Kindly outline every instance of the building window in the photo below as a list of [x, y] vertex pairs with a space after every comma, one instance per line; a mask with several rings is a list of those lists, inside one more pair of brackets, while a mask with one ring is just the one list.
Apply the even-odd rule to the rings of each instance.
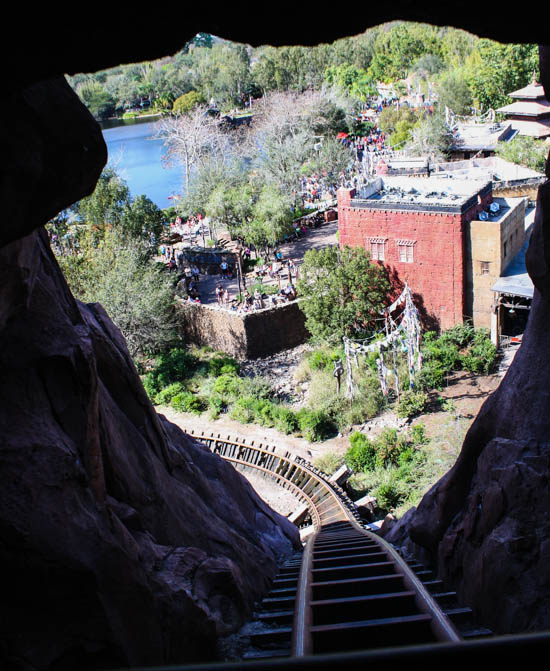
[[369, 251], [372, 260], [385, 261], [385, 239], [379, 238], [367, 238], [367, 251]]
[[414, 259], [414, 249], [415, 241], [397, 241], [398, 252], [399, 256], [399, 261], [403, 263], [413, 263]]
[[488, 275], [490, 272], [490, 262], [485, 261], [481, 261], [480, 264], [480, 274], [483, 275]]
[[507, 255], [507, 242], [505, 241], [503, 245], [504, 257], [508, 256]]

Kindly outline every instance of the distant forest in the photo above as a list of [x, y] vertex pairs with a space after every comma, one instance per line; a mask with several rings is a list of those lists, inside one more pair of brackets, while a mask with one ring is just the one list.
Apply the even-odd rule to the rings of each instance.
[[326, 87], [336, 89], [354, 105], [361, 106], [377, 94], [376, 83], [393, 84], [397, 95], [412, 91], [436, 98], [456, 114], [467, 114], [474, 108], [483, 112], [511, 102], [507, 94], [527, 84], [538, 75], [538, 49], [536, 45], [500, 44], [456, 29], [402, 22], [393, 22], [370, 29], [359, 35], [312, 47], [256, 47], [233, 43], [201, 32], [176, 54], [156, 61], [125, 65], [91, 74], [78, 74], [67, 78], [70, 84], [97, 119], [147, 112], [165, 113], [176, 112], [184, 113], [198, 102], [213, 105], [222, 113], [246, 108], [251, 99], [258, 98], [271, 91], [318, 91]]

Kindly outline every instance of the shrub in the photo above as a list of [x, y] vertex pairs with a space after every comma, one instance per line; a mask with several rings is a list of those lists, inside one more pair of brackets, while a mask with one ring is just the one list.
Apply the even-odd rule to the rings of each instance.
[[396, 412], [399, 417], [413, 417], [421, 413], [425, 408], [428, 402], [428, 395], [422, 391], [416, 391], [408, 390], [410, 391], [403, 392], [397, 405]]
[[391, 473], [387, 480], [381, 484], [379, 486], [375, 491], [378, 507], [386, 511], [390, 511], [396, 508], [406, 500], [408, 495], [406, 485]]
[[166, 405], [171, 403], [173, 397], [185, 391], [184, 385], [180, 382], [176, 382], [169, 385], [160, 391], [155, 395], [154, 402], [157, 405]]
[[421, 423], [417, 423], [411, 427], [410, 433], [410, 437], [411, 443], [415, 446], [423, 445], [428, 444], [429, 440], [426, 435], [425, 429], [425, 425]]
[[283, 406], [278, 406], [274, 419], [274, 424], [276, 429], [288, 435], [297, 431], [299, 427], [296, 415], [292, 410]]
[[408, 446], [407, 440], [400, 436], [396, 428], [387, 428], [383, 430], [374, 443], [376, 452], [376, 465], [379, 467], [386, 467], [397, 464], [399, 456]]
[[270, 381], [267, 377], [256, 376], [254, 377], [248, 377], [240, 378], [240, 392], [244, 396], [251, 396], [260, 399], [270, 399], [273, 395], [273, 389]]
[[255, 419], [261, 426], [274, 427], [276, 418], [278, 412], [278, 408], [276, 404], [266, 399], [256, 399], [254, 406]]
[[374, 469], [376, 460], [376, 450], [374, 444], [363, 434], [357, 431], [350, 434], [350, 447], [345, 454], [345, 462], [352, 471], [357, 472], [366, 472]]
[[330, 415], [322, 410], [312, 410], [305, 408], [301, 408], [296, 415], [300, 431], [305, 438], [311, 442], [320, 441], [330, 437], [336, 432], [337, 428], [335, 423], [330, 416]]
[[223, 373], [216, 379], [211, 390], [216, 394], [225, 395], [231, 397], [236, 397], [240, 395], [241, 391], [241, 378], [239, 378], [235, 375], [230, 373]]
[[344, 456], [339, 454], [334, 453], [330, 452], [332, 453], [327, 453], [318, 458], [313, 462], [314, 466], [329, 476], [336, 472], [344, 462]]
[[238, 374], [240, 367], [238, 362], [230, 356], [224, 355], [214, 357], [208, 361], [208, 374], [216, 377], [222, 374]]
[[211, 395], [208, 399], [209, 414], [212, 419], [217, 419], [221, 413], [225, 411], [227, 407], [227, 403], [223, 397], [215, 395]]
[[328, 350], [321, 348], [319, 348], [310, 353], [307, 359], [312, 370], [326, 370], [332, 372], [334, 368], [334, 362], [338, 360], [338, 359], [343, 360], [344, 356], [343, 352], [337, 349], [333, 350]]
[[145, 376], [144, 383], [146, 390], [150, 390], [156, 394], [164, 388], [175, 382], [180, 382], [188, 377], [193, 371], [198, 363], [198, 359], [187, 351], [181, 348], [173, 348], [160, 354], [156, 359], [155, 365], [154, 369]]
[[190, 412], [196, 414], [201, 414], [205, 409], [206, 405], [203, 399], [190, 392], [182, 392], [174, 396], [171, 401], [171, 405], [177, 412]]
[[498, 351], [490, 339], [489, 333], [484, 329], [476, 332], [474, 336], [473, 341], [469, 347], [467, 353], [462, 356], [461, 362], [464, 369], [474, 373], [480, 373], [487, 374], [491, 372], [497, 359]]
[[235, 420], [245, 424], [253, 422], [255, 417], [255, 411], [254, 406], [256, 399], [249, 397], [244, 397], [238, 399], [232, 407], [230, 411], [230, 417]]
[[416, 387], [420, 390], [442, 389], [448, 371], [436, 361], [430, 361], [425, 363], [416, 377], [415, 382]]

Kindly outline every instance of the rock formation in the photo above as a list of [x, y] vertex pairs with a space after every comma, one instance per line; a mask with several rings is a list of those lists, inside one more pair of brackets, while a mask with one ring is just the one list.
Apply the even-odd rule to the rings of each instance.
[[[237, 6], [192, 11], [186, 4], [166, 12], [128, 12], [127, 7], [109, 7], [109, 13], [88, 12], [85, 21], [61, 7], [14, 7], [3, 36], [5, 70], [0, 131], [2, 151], [0, 250], [0, 481], [3, 489], [0, 504], [3, 634], [0, 640], [0, 664], [7, 669], [81, 669], [112, 664], [149, 664], [197, 659], [210, 648], [216, 631], [224, 631], [241, 617], [272, 576], [277, 552], [290, 549], [296, 534], [261, 503], [237, 474], [154, 413], [143, 392], [124, 345], [100, 306], [80, 306], [72, 297], [39, 229], [50, 217], [92, 191], [107, 157], [99, 128], [59, 76], [63, 73], [89, 72], [131, 61], [137, 62], [173, 53], [199, 30], [250, 43], [293, 44], [327, 42], [388, 20], [405, 19], [455, 26], [501, 41], [545, 43], [547, 27], [529, 12], [495, 14], [492, 6], [471, 2], [448, 5], [433, 1], [421, 3], [398, 0], [369, 7], [364, 17], [334, 21], [307, 3], [250, 26]], [[468, 435], [457, 465], [404, 520], [394, 535], [409, 546], [429, 554], [491, 627], [503, 631], [549, 627], [548, 424], [550, 409], [545, 364], [549, 359], [548, 186], [541, 188], [536, 228], [529, 254], [529, 267], [537, 288], [529, 327], [522, 348], [498, 392], [487, 402]], [[549, 93], [550, 61], [542, 48], [544, 89]]]
[[[0, 503], [3, 633], [0, 646], [0, 665], [6, 669], [95, 668], [95, 664], [157, 664], [213, 658], [216, 636], [236, 628], [248, 614], [255, 599], [267, 591], [277, 569], [277, 561], [300, 543], [297, 528], [267, 507], [237, 471], [156, 413], [145, 393], [121, 335], [100, 305], [82, 305], [72, 296], [53, 255], [44, 229], [33, 230], [62, 208], [92, 190], [106, 157], [100, 132], [62, 79], [32, 86], [20, 98], [22, 114], [4, 137], [16, 175], [1, 184], [6, 208], [2, 232], [7, 243], [0, 250], [0, 481], [3, 487]], [[46, 112], [48, 97], [56, 103], [52, 119]], [[21, 150], [21, 140], [27, 136], [34, 152]], [[72, 107], [76, 121], [68, 125], [66, 116]]]

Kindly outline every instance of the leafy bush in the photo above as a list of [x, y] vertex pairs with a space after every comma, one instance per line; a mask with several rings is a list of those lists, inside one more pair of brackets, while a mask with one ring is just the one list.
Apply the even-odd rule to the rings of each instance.
[[344, 457], [345, 456], [331, 452], [323, 455], [314, 460], [314, 466], [329, 476], [336, 472], [344, 462]]
[[157, 405], [166, 405], [171, 403], [173, 397], [185, 391], [184, 385], [180, 382], [176, 382], [169, 385], [157, 393], [154, 398], [154, 403]]
[[406, 501], [408, 495], [407, 486], [391, 471], [390, 474], [386, 481], [379, 485], [375, 492], [375, 494], [379, 508], [388, 511], [393, 510]]
[[415, 382], [416, 387], [420, 390], [442, 389], [444, 384], [446, 375], [452, 371], [448, 371], [436, 361], [429, 361], [424, 363], [420, 371], [416, 377]]
[[488, 374], [493, 370], [497, 357], [497, 350], [490, 340], [489, 332], [485, 329], [474, 329], [471, 324], [459, 324], [445, 331], [438, 337], [434, 332], [424, 333], [422, 351], [424, 358], [424, 365], [416, 381], [417, 387], [421, 389], [441, 389], [446, 375], [453, 371], [462, 369], [477, 373]]
[[276, 429], [288, 435], [296, 432], [299, 427], [296, 415], [292, 410], [283, 406], [278, 406], [274, 420], [275, 424], [274, 425]]
[[177, 412], [190, 412], [196, 414], [201, 414], [206, 409], [206, 405], [203, 399], [190, 392], [183, 392], [174, 396], [171, 401], [171, 405]]
[[223, 355], [217, 356], [209, 360], [208, 365], [208, 374], [216, 377], [222, 374], [238, 374], [240, 369], [239, 363], [233, 358], [227, 355]]
[[313, 410], [305, 408], [301, 408], [296, 414], [298, 424], [300, 431], [305, 438], [311, 442], [324, 440], [333, 435], [337, 431], [337, 426], [328, 413], [321, 410]]
[[175, 382], [180, 382], [189, 377], [198, 364], [198, 359], [186, 350], [181, 348], [173, 348], [160, 354], [156, 359], [154, 368], [144, 377], [144, 385], [150, 397]]
[[211, 395], [208, 399], [208, 403], [209, 413], [211, 419], [217, 419], [221, 413], [225, 411], [227, 407], [227, 403], [223, 397], [215, 395]]
[[374, 469], [376, 461], [376, 449], [373, 443], [363, 434], [357, 431], [350, 434], [350, 447], [345, 454], [345, 462], [352, 471], [357, 472], [366, 472]]
[[334, 362], [339, 359], [344, 360], [344, 352], [338, 349], [333, 349], [329, 350], [322, 348], [318, 348], [309, 354], [307, 358], [311, 369], [314, 370], [326, 370], [332, 373], [334, 369]]
[[379, 467], [386, 467], [397, 464], [399, 456], [408, 446], [406, 439], [400, 436], [396, 428], [387, 428], [383, 430], [374, 443], [376, 452], [376, 465]]
[[411, 427], [410, 434], [410, 440], [413, 446], [426, 445], [429, 441], [426, 435], [425, 425], [421, 423], [417, 423]]
[[249, 397], [244, 397], [238, 399], [232, 407], [230, 411], [230, 417], [235, 420], [245, 424], [253, 422], [255, 418], [255, 405], [256, 399]]
[[261, 426], [272, 427], [275, 425], [276, 417], [278, 413], [278, 406], [269, 400], [265, 399], [256, 399], [254, 406], [255, 419]]
[[488, 331], [484, 330], [480, 330], [475, 333], [472, 344], [468, 347], [467, 353], [462, 356], [462, 365], [464, 369], [474, 373], [488, 374], [493, 370], [498, 354], [497, 349], [491, 341]]
[[410, 390], [403, 393], [402, 394], [396, 408], [397, 415], [400, 417], [413, 417], [421, 413], [425, 408], [428, 402], [428, 395], [422, 391], [414, 391]]
[[236, 397], [240, 395], [241, 391], [241, 379], [231, 373], [224, 373], [219, 375], [213, 384], [212, 391], [216, 394], [225, 395], [231, 397]]

